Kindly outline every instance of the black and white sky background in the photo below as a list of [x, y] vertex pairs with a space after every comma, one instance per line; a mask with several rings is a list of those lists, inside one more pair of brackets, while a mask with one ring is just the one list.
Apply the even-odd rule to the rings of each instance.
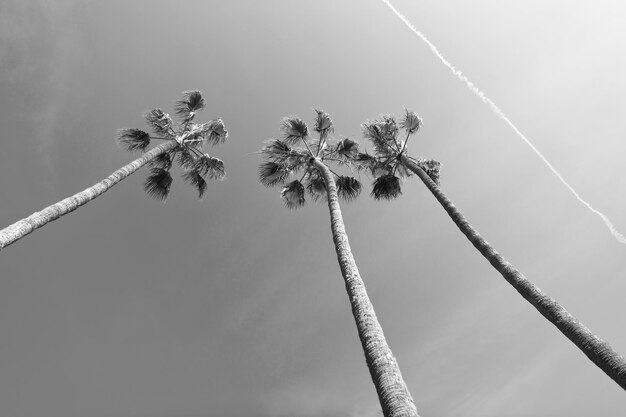
[[[134, 158], [114, 142], [118, 127], [143, 127], [142, 112], [156, 106], [168, 111], [184, 89], [204, 91], [208, 106], [198, 119], [223, 118], [230, 133], [229, 142], [211, 150], [227, 164], [228, 180], [209, 184], [206, 199], [197, 202], [193, 191], [177, 177], [166, 205], [151, 199], [141, 190], [146, 172], [141, 170], [93, 202], [3, 250], [0, 261], [0, 417], [93, 417], [378, 416], [379, 408], [356, 333], [332, 245], [326, 206], [312, 203], [297, 212], [284, 209], [276, 189], [264, 189], [255, 178], [262, 141], [278, 135], [280, 118], [293, 113], [312, 123], [312, 106], [320, 106], [334, 118], [336, 134], [360, 138], [360, 124], [383, 113], [400, 114], [406, 106], [424, 118], [424, 127], [410, 144], [411, 155], [442, 161], [442, 188], [485, 238], [530, 279], [621, 353], [626, 352], [624, 301], [626, 269], [625, 247], [614, 240], [599, 219], [581, 206], [522, 141], [439, 62], [381, 1], [48, 1], [0, 0], [0, 227], [88, 187]], [[626, 414], [625, 394], [513, 290], [468, 243], [422, 184], [415, 179], [405, 182], [401, 200], [381, 204], [364, 195], [342, 207], [354, 254], [381, 322], [422, 416], [617, 416]], [[626, 7], [621, 1], [397, 1], [393, 4], [504, 111], [584, 197], [613, 220], [618, 230], [626, 231], [625, 117], [626, 103]]]

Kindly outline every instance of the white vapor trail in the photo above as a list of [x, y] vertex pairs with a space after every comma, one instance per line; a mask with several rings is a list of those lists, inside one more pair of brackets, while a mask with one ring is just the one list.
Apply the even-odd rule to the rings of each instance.
[[405, 24], [408, 28], [416, 34], [422, 41], [426, 43], [431, 50], [443, 64], [447, 67], [462, 81], [466, 84], [468, 88], [486, 104], [487, 104], [496, 115], [510, 126], [513, 131], [523, 140], [544, 163], [569, 191], [574, 195], [577, 200], [588, 208], [592, 212], [597, 215], [602, 219], [612, 235], [619, 243], [626, 244], [626, 238], [613, 225], [608, 217], [593, 207], [579, 195], [576, 191], [562, 176], [544, 156], [520, 131], [496, 105], [491, 99], [490, 99], [459, 70], [452, 65], [426, 37], [426, 36], [416, 29], [414, 25], [403, 15], [387, 0], [382, 0]]

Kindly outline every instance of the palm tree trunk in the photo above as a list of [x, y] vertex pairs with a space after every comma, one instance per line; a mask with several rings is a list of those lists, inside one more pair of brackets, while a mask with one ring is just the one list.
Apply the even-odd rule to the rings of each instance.
[[569, 313], [556, 301], [544, 293], [519, 272], [496, 251], [470, 224], [426, 173], [414, 162], [402, 154], [401, 160], [411, 171], [418, 175], [449, 215], [460, 230], [479, 251], [506, 280], [547, 319], [553, 324], [568, 338], [593, 362], [626, 391], [626, 361], [607, 343], [593, 334], [590, 330]]
[[419, 417], [415, 405], [401, 374], [398, 364], [387, 343], [381, 326], [378, 321], [373, 307], [368, 296], [351, 251], [339, 204], [336, 185], [331, 172], [320, 160], [314, 159], [314, 165], [323, 176], [326, 187], [331, 220], [331, 228], [336, 251], [340, 267], [350, 301], [358, 332], [365, 355], [367, 365], [374, 383], [382, 408], [385, 417]]
[[136, 171], [159, 155], [174, 149], [178, 144], [174, 141], [168, 141], [155, 147], [127, 165], [119, 169], [100, 182], [74, 195], [49, 206], [44, 209], [29, 216], [1, 230], [0, 231], [0, 250], [35, 230], [64, 215], [75, 210], [88, 202], [104, 193], [110, 188]]

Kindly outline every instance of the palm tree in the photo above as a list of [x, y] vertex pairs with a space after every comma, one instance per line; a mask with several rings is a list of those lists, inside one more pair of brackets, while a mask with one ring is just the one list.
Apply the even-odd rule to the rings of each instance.
[[460, 230], [467, 238], [504, 278], [508, 282], [549, 321], [553, 324], [568, 338], [593, 362], [624, 389], [626, 389], [626, 361], [607, 343], [598, 337], [569, 313], [556, 301], [544, 293], [508, 262], [476, 231], [460, 212], [439, 188], [439, 162], [432, 160], [416, 159], [406, 154], [408, 138], [417, 132], [422, 125], [422, 120], [413, 112], [406, 111], [399, 125], [407, 135], [403, 139], [399, 138], [399, 130], [394, 117], [386, 115], [377, 120], [369, 121], [363, 124], [363, 134], [373, 144], [375, 155], [359, 154], [354, 158], [369, 168], [375, 177], [372, 195], [376, 200], [397, 198], [401, 193], [401, 177], [406, 177], [413, 173], [418, 176], [439, 202]]
[[[387, 343], [367, 293], [351, 251], [338, 199], [351, 200], [357, 197], [361, 190], [361, 183], [354, 177], [338, 175], [325, 164], [332, 162], [342, 165], [351, 165], [350, 159], [358, 153], [358, 144], [352, 139], [333, 140], [330, 136], [334, 129], [332, 121], [325, 111], [315, 109], [317, 115], [314, 129], [319, 138], [310, 138], [308, 127], [304, 121], [294, 115], [284, 118], [281, 125], [282, 139], [269, 140], [260, 152], [265, 160], [259, 167], [260, 182], [267, 187], [282, 185], [281, 196], [286, 206], [292, 210], [305, 204], [305, 188], [315, 201], [326, 198], [330, 213], [332, 235], [339, 263], [368, 367], [379, 398], [384, 416], [391, 417], [418, 416], [413, 400], [402, 377], [397, 363]], [[301, 178], [288, 182], [289, 176], [301, 174]]]
[[[223, 143], [228, 135], [222, 120], [218, 119], [200, 124], [193, 123], [196, 113], [205, 107], [205, 101], [200, 90], [184, 91], [181, 100], [175, 101], [174, 108], [176, 114], [181, 120], [176, 125], [170, 116], [158, 108], [151, 110], [144, 115], [147, 122], [156, 136], [152, 136], [148, 133], [139, 129], [131, 128], [118, 130], [118, 142], [129, 151], [138, 151], [145, 152], [140, 158], [119, 169], [100, 182], [74, 195], [45, 208], [5, 228], [0, 231], [0, 250], [33, 231], [87, 203], [105, 192], [113, 186], [147, 164], [152, 167], [144, 185], [145, 191], [154, 198], [165, 200], [169, 194], [172, 178], [169, 172], [175, 159], [183, 170], [183, 180], [196, 188], [201, 199], [207, 188], [206, 179], [222, 179], [225, 175], [224, 165], [222, 161], [203, 152], [204, 143], [216, 144]], [[152, 138], [164, 142], [146, 152]]]

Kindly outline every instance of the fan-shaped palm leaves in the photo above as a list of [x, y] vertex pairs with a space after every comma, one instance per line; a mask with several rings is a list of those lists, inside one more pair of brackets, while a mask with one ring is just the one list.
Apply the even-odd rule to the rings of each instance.
[[[305, 189], [315, 201], [327, 192], [322, 188], [323, 180], [319, 172], [313, 165], [316, 158], [323, 162], [332, 162], [338, 165], [355, 166], [351, 159], [354, 154], [358, 153], [358, 144], [351, 139], [335, 140], [328, 138], [333, 130], [333, 123], [327, 113], [319, 109], [315, 109], [317, 115], [314, 131], [318, 133], [318, 138], [314, 139], [309, 136], [309, 128], [303, 120], [295, 116], [285, 117], [281, 123], [282, 138], [268, 140], [260, 152], [265, 161], [259, 166], [259, 179], [262, 184], [269, 187], [284, 184], [281, 194], [286, 206], [293, 208], [301, 207], [306, 202]], [[360, 194], [361, 188], [360, 182], [352, 176], [343, 176], [333, 172], [340, 197], [347, 201], [354, 199]], [[290, 176], [301, 174], [300, 179], [296, 179], [285, 185], [286, 181]]]
[[[185, 91], [181, 100], [175, 102], [174, 108], [181, 121], [177, 124], [161, 109], [153, 109], [145, 114], [146, 121], [156, 136], [136, 128], [127, 128], [118, 130], [118, 141], [126, 150], [145, 152], [141, 157], [116, 171], [105, 179], [83, 191], [50, 206], [5, 228], [0, 231], [0, 250], [46, 224], [74, 210], [101, 195], [113, 186], [147, 164], [152, 167], [144, 185], [146, 192], [152, 197], [163, 200], [167, 198], [173, 180], [169, 171], [176, 160], [184, 171], [183, 180], [195, 187], [200, 198], [205, 193], [207, 186], [206, 179], [215, 180], [225, 177], [224, 164], [220, 159], [211, 156], [203, 150], [205, 143], [214, 144], [223, 143], [227, 137], [227, 132], [221, 119], [217, 119], [203, 124], [192, 123], [195, 113], [205, 107], [205, 101], [200, 90]], [[164, 142], [145, 153], [152, 140], [159, 140]]]
[[361, 184], [356, 178], [337, 174], [328, 167], [328, 163], [362, 169], [367, 158], [358, 153], [358, 144], [351, 139], [333, 140], [331, 134], [334, 129], [332, 120], [323, 110], [315, 109], [316, 117], [314, 129], [318, 137], [309, 137], [309, 130], [305, 122], [294, 116], [287, 117], [281, 122], [282, 138], [268, 141], [260, 152], [264, 160], [259, 168], [260, 182], [266, 186], [282, 185], [281, 196], [286, 206], [293, 209], [300, 207], [306, 202], [306, 191], [315, 201], [326, 197], [330, 213], [332, 234], [339, 263], [349, 297], [358, 332], [371, 376], [377, 391], [384, 415], [397, 417], [417, 416], [417, 411], [407, 387], [403, 380], [397, 363], [386, 341], [351, 252], [338, 200], [353, 200], [360, 194]]
[[472, 226], [439, 188], [440, 163], [434, 160], [412, 158], [406, 154], [408, 138], [418, 131], [422, 124], [421, 119], [414, 113], [407, 110], [399, 125], [404, 131], [406, 135], [403, 140], [399, 138], [399, 133], [394, 117], [385, 115], [378, 119], [363, 124], [363, 134], [372, 144], [375, 150], [375, 155], [361, 158], [359, 163], [368, 167], [375, 177], [372, 195], [375, 199], [393, 199], [401, 194], [401, 178], [414, 173], [422, 180], [461, 231], [502, 276], [528, 301], [578, 347], [599, 367], [622, 387], [626, 390], [626, 361], [607, 343], [597, 337], [553, 299], [546, 295], [503, 258]]
[[[204, 109], [205, 101], [200, 91], [195, 90], [184, 92], [182, 99], [175, 102], [174, 109], [176, 114], [181, 120], [177, 126], [168, 115], [160, 109], [154, 109], [146, 113], [145, 118], [155, 134], [160, 135], [156, 139], [174, 142], [178, 145], [161, 155], [159, 159], [154, 161], [150, 174], [147, 178], [144, 187], [147, 193], [157, 199], [166, 199], [169, 194], [172, 179], [169, 172], [172, 166], [172, 161], [176, 161], [184, 171], [182, 178], [196, 189], [200, 199], [204, 194], [207, 187], [206, 179], [215, 180], [221, 179], [225, 176], [224, 165], [220, 159], [211, 156], [203, 151], [205, 143], [214, 144], [224, 143], [228, 135], [221, 119], [213, 120], [207, 123], [197, 124], [192, 121], [198, 111]], [[124, 129], [120, 138], [120, 142], [126, 145], [129, 150], [133, 150], [134, 143], [124, 134], [130, 129]], [[141, 138], [145, 138], [146, 132], [142, 132]]]

